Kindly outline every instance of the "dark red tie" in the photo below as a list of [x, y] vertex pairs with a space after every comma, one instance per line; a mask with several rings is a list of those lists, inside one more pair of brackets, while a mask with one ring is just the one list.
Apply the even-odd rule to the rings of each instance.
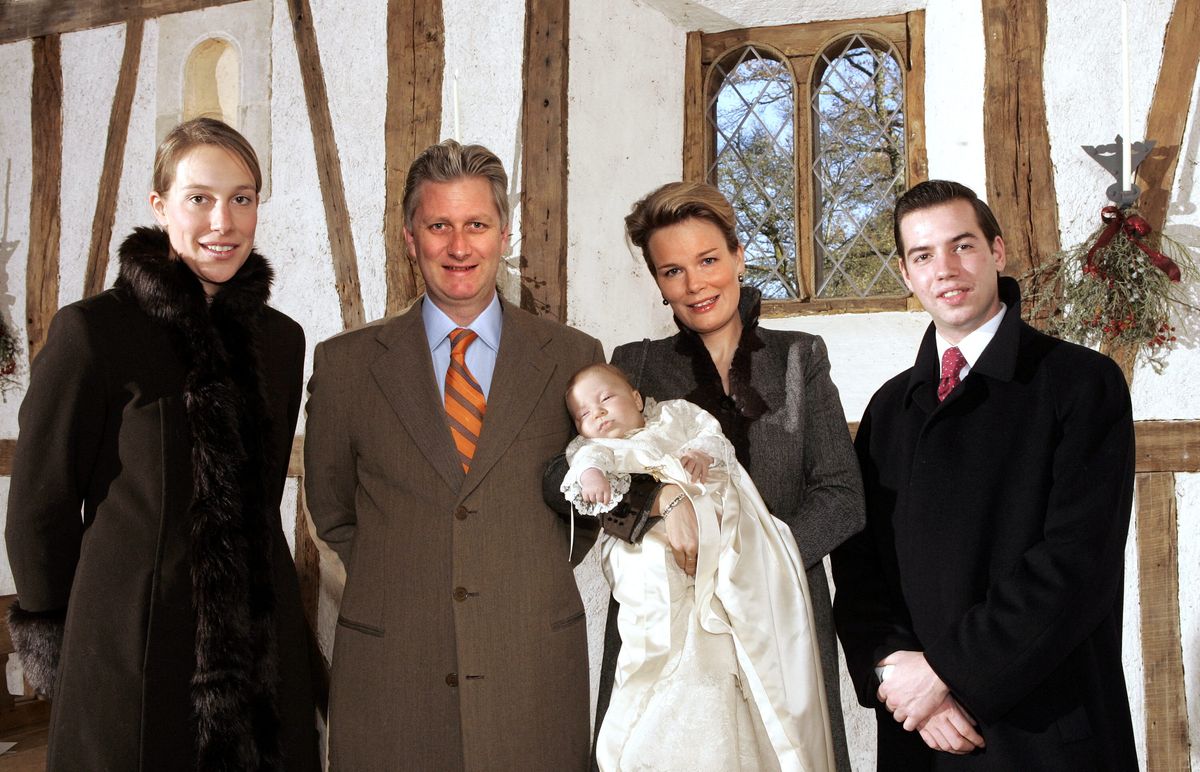
[[937, 392], [939, 401], [944, 401], [960, 382], [959, 374], [966, 361], [960, 350], [956, 347], [950, 347], [943, 353], [941, 365], [941, 375]]

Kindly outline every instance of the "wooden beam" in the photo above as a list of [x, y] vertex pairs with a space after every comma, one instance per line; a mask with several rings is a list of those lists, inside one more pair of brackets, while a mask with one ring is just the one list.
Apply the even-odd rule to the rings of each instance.
[[1185, 421], [1139, 421], [1135, 423], [1137, 453], [1136, 468], [1138, 472], [1200, 472], [1200, 421], [1189, 420]]
[[309, 0], [288, 0], [288, 4], [312, 132], [318, 175], [332, 255], [336, 288], [340, 302], [343, 325], [349, 329], [363, 324], [365, 320], [355, 251], [340, 160], [329, 108], [327, 90]]
[[727, 52], [735, 48], [739, 48], [752, 41], [770, 46], [788, 57], [809, 56], [825, 47], [836, 36], [844, 32], [852, 24], [855, 31], [878, 37], [892, 42], [903, 50], [908, 21], [903, 13], [891, 16], [844, 20], [811, 22], [733, 30], [703, 35], [702, 60], [705, 65], [710, 64]]
[[1175, 0], [1173, 11], [1164, 34], [1163, 55], [1147, 121], [1146, 137], [1157, 142], [1154, 150], [1138, 169], [1143, 192], [1139, 201], [1140, 212], [1155, 230], [1161, 230], [1165, 223], [1168, 203], [1173, 189], [1188, 116], [1197, 69], [1200, 64], [1200, 46], [1196, 42], [1196, 30], [1200, 28], [1200, 0]]
[[58, 308], [59, 292], [59, 259], [61, 219], [60, 205], [62, 168], [62, 77], [60, 40], [57, 35], [35, 38], [32, 45], [33, 67], [31, 102], [32, 174], [29, 247], [26, 274], [26, 323], [30, 363], [44, 343], [50, 322]]
[[3, 0], [0, 4], [0, 44], [55, 34], [62, 34], [125, 22], [138, 21], [165, 15], [238, 2], [243, 0], [126, 0], [99, 2], [95, 0]]
[[440, 136], [441, 100], [444, 65], [444, 35], [442, 1], [436, 0], [389, 0], [387, 20], [388, 79], [386, 96], [385, 137], [385, 191], [384, 236], [387, 290], [386, 313], [392, 315], [399, 313], [424, 289], [419, 271], [408, 253], [404, 239], [402, 202], [407, 170], [417, 155], [427, 147], [437, 142]]
[[707, 126], [705, 87], [705, 68], [701, 60], [703, 34], [697, 31], [687, 33], [685, 56], [684, 115], [684, 133], [682, 167], [682, 179], [691, 182], [702, 182], [706, 180], [708, 160], [706, 145]]
[[1178, 553], [1178, 529], [1174, 475], [1169, 473], [1137, 474], [1137, 537], [1145, 698], [1146, 768], [1148, 772], [1189, 769], [1190, 764], [1189, 736], [1180, 623]]
[[526, 0], [522, 120], [522, 228], [521, 251], [522, 307], [530, 312], [566, 321], [567, 206], [567, 116], [569, 0]]
[[131, 108], [137, 81], [144, 24], [142, 19], [132, 19], [126, 26], [124, 49], [117, 84], [111, 109], [106, 147], [93, 221], [83, 293], [86, 298], [103, 291], [108, 264], [109, 251], [122, 172]]
[[1004, 230], [1007, 249], [1006, 274], [1019, 277], [1049, 258], [1060, 249], [1054, 180], [1045, 108], [1043, 66], [1047, 21], [1045, 0], [982, 0], [986, 51], [984, 121], [987, 200]]
[[905, 113], [907, 181], [906, 187], [911, 187], [917, 183], [928, 179], [928, 167], [925, 124], [925, 10], [917, 10], [906, 14], [906, 47], [900, 50], [906, 70], [905, 85]]

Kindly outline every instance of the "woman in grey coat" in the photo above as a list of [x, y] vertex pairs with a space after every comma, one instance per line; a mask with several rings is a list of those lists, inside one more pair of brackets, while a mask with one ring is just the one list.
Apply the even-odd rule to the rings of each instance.
[[[658, 400], [687, 399], [715, 415], [772, 513], [791, 527], [807, 569], [839, 770], [849, 770], [839, 691], [838, 659], [823, 557], [864, 526], [864, 507], [861, 480], [838, 393], [830, 378], [827, 353], [821, 338], [801, 332], [768, 330], [757, 326], [761, 293], [742, 284], [745, 268], [742, 248], [736, 237], [734, 211], [722, 194], [710, 185], [684, 182], [665, 185], [638, 202], [626, 220], [628, 237], [640, 250], [681, 331], [670, 338], [629, 343], [616, 348], [611, 361], [625, 371], [642, 395]], [[607, 707], [619, 645], [615, 602], [609, 610], [596, 725]], [[695, 522], [671, 516], [666, 523], [676, 558], [685, 571], [695, 572]]]

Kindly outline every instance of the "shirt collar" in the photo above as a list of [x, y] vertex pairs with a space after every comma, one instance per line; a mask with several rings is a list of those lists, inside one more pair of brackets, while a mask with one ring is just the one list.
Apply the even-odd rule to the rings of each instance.
[[[493, 351], [498, 352], [502, 325], [502, 309], [498, 292], [489, 304], [467, 327], [477, 333], [479, 339]], [[451, 319], [426, 296], [422, 302], [422, 317], [429, 347], [433, 350], [446, 340], [451, 332], [461, 326]]]
[[[969, 367], [973, 367], [998, 330], [1007, 310], [1007, 305], [1001, 301], [999, 312], [978, 328], [967, 335], [957, 345]], [[935, 333], [935, 337], [939, 363], [945, 353], [952, 345], [942, 337], [940, 333]]]

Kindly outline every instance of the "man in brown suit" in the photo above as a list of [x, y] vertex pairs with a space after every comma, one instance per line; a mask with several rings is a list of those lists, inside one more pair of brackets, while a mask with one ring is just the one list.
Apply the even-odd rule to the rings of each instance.
[[[545, 461], [563, 448], [574, 432], [562, 400], [567, 381], [578, 368], [604, 359], [599, 341], [560, 324], [531, 315], [499, 299], [494, 282], [510, 229], [506, 174], [498, 158], [484, 147], [447, 141], [424, 150], [409, 170], [404, 195], [405, 239], [424, 279], [427, 294], [405, 313], [329, 339], [317, 347], [309, 397], [305, 454], [307, 502], [319, 535], [339, 554], [348, 572], [333, 655], [329, 738], [331, 770], [566, 770], [587, 768], [589, 735], [588, 672], [585, 617], [569, 559], [567, 525], [542, 502], [540, 480]], [[589, 547], [586, 534], [576, 534], [576, 555]], [[465, 355], [457, 342], [466, 328]]]

